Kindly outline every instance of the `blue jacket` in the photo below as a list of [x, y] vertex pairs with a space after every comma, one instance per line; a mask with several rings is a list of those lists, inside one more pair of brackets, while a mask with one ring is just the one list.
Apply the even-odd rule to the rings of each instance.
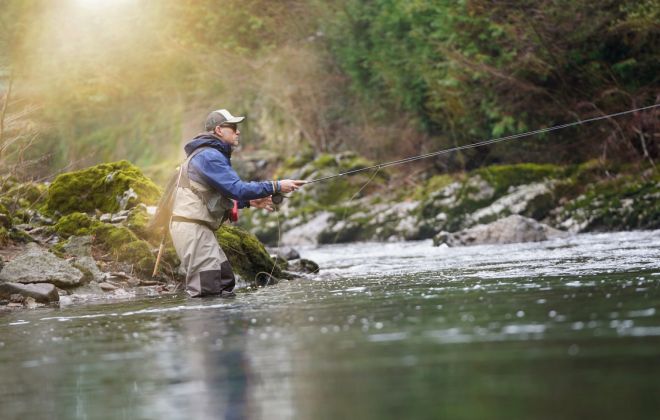
[[215, 135], [204, 133], [197, 136], [184, 146], [184, 150], [188, 156], [196, 149], [200, 147], [209, 147], [193, 157], [188, 166], [188, 175], [191, 180], [207, 185], [217, 190], [225, 197], [238, 201], [238, 208], [249, 207], [249, 200], [267, 197], [274, 193], [272, 183], [268, 181], [258, 182], [246, 182], [242, 181], [231, 165], [231, 146], [219, 140]]

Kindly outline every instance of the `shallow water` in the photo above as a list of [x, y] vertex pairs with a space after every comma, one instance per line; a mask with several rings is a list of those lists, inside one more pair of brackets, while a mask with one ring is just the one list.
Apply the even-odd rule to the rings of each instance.
[[284, 283], [251, 293], [241, 293], [236, 300], [190, 299], [180, 296], [56, 309], [51, 308], [0, 315], [0, 418], [371, 418], [658, 418], [660, 403], [660, 231], [589, 235], [540, 243], [460, 248], [433, 248], [429, 241], [398, 244], [353, 244], [300, 249], [302, 255], [321, 264], [322, 272], [318, 278]]

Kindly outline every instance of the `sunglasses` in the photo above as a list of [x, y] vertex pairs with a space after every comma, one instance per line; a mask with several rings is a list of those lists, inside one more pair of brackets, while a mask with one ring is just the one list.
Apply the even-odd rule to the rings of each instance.
[[221, 124], [220, 127], [224, 127], [232, 129], [235, 133], [237, 131], [238, 125], [234, 123], [227, 123], [225, 124]]

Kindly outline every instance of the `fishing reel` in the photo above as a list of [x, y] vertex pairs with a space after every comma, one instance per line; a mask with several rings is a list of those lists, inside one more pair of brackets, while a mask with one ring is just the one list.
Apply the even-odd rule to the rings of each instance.
[[281, 192], [280, 194], [279, 192], [272, 195], [271, 198], [273, 204], [278, 206], [283, 203], [285, 197]]

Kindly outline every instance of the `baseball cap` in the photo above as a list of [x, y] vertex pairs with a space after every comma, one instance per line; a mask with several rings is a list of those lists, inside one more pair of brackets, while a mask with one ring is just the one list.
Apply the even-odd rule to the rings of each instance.
[[206, 118], [205, 127], [206, 131], [213, 131], [216, 126], [228, 123], [232, 123], [237, 124], [243, 121], [246, 118], [243, 116], [233, 116], [228, 110], [224, 109], [220, 109], [210, 113]]

